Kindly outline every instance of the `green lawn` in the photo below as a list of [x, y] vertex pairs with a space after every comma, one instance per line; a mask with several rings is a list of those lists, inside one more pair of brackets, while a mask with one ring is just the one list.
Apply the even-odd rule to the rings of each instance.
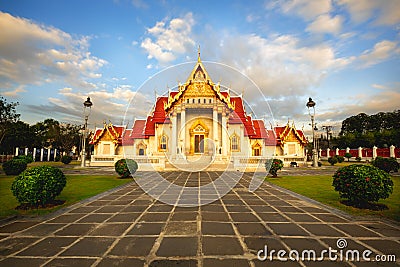
[[66, 175], [67, 179], [67, 184], [60, 195], [55, 199], [65, 200], [65, 204], [49, 209], [42, 209], [26, 211], [16, 210], [15, 209], [18, 205], [17, 201], [10, 190], [12, 183], [15, 177], [11, 176], [0, 175], [0, 218], [15, 215], [34, 215], [45, 214], [70, 205], [113, 188], [127, 183], [132, 181], [132, 179], [121, 179], [116, 176], [106, 176], [84, 175]]
[[332, 176], [325, 175], [327, 176], [287, 176], [275, 178], [267, 177], [265, 180], [274, 184], [310, 198], [318, 201], [322, 203], [355, 215], [371, 215], [385, 217], [393, 220], [400, 221], [400, 177], [392, 177], [394, 184], [394, 189], [389, 198], [377, 202], [388, 206], [388, 210], [376, 211], [353, 208], [340, 203], [339, 193], [335, 191], [332, 185]]

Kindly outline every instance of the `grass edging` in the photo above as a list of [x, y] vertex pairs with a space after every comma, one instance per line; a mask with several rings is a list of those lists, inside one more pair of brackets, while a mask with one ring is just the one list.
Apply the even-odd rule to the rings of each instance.
[[0, 224], [4, 224], [11, 220], [22, 218], [26, 219], [33, 218], [40, 216], [44, 216], [75, 205], [82, 205], [85, 201], [89, 201], [94, 198], [104, 196], [104, 194], [109, 194], [113, 192], [113, 190], [119, 190], [124, 186], [132, 183], [134, 179], [120, 179], [116, 176], [112, 175], [67, 175], [67, 185], [56, 199], [62, 199], [67, 201], [63, 205], [55, 206], [50, 208], [18, 211], [14, 209], [18, 204], [18, 202], [13, 195], [10, 189], [10, 187], [15, 177], [11, 177], [0, 175], [0, 191], [2, 194], [0, 197], [0, 202], [4, 201], [4, 202], [0, 211]]
[[[51, 219], [51, 218], [79, 207], [94, 200], [98, 199], [109, 194], [117, 191], [134, 183], [134, 181], [132, 181], [125, 184], [120, 185], [98, 194], [67, 206], [46, 214], [41, 215], [41, 218], [46, 219]], [[20, 215], [23, 216], [25, 215]], [[36, 217], [31, 217], [34, 218]]]
[[[326, 204], [325, 204], [313, 199], [290, 190], [272, 183], [268, 181], [264, 181], [269, 185], [286, 193], [291, 194], [301, 199], [312, 203], [313, 204], [320, 206], [326, 210], [339, 215], [347, 218], [348, 219], [353, 219], [353, 218], [358, 216], [358, 215], [353, 215], [348, 213], [344, 211]], [[363, 217], [361, 216], [359, 216], [359, 217]]]
[[[270, 181], [271, 177], [267, 176], [265, 180], [271, 186], [283, 191], [291, 194], [302, 199], [318, 205], [328, 210], [353, 220], [377, 221], [377, 220], [391, 224], [400, 225], [400, 219], [398, 221], [397, 208], [393, 209], [393, 203], [390, 204], [391, 208], [387, 202], [389, 209], [392, 209], [391, 213], [382, 214], [374, 213], [374, 211], [359, 209], [347, 206], [343, 204], [338, 204], [341, 202], [339, 196], [337, 200], [332, 201], [332, 196], [326, 195], [326, 197], [322, 197], [316, 196], [316, 199], [312, 198], [314, 196], [308, 196], [306, 190], [303, 195], [302, 192], [294, 192], [295, 188], [286, 188], [285, 184], [280, 185], [273, 182], [275, 181]], [[399, 191], [397, 190], [395, 201], [394, 203], [398, 202]], [[283, 176], [273, 179], [278, 181], [282, 178], [292, 178]], [[293, 176], [293, 178], [300, 178], [297, 176]], [[396, 183], [398, 184], [398, 178]]]

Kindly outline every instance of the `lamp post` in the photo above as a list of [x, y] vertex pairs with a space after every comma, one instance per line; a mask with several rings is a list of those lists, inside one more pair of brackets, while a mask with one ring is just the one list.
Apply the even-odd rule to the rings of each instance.
[[84, 107], [83, 113], [84, 115], [84, 122], [82, 147], [81, 160], [81, 167], [85, 167], [86, 153], [86, 138], [87, 124], [88, 118], [90, 114], [91, 110], [91, 107], [93, 104], [90, 99], [90, 97], [87, 97], [87, 100], [83, 103]]
[[[313, 101], [311, 97], [310, 97], [308, 102], [306, 104], [309, 114], [311, 118], [312, 133], [313, 139], [312, 159], [313, 162], [311, 166], [318, 167], [318, 163], [316, 147], [315, 132], [315, 120], [314, 122], [315, 116], [315, 107], [316, 103]], [[314, 109], [312, 114], [310, 108]]]

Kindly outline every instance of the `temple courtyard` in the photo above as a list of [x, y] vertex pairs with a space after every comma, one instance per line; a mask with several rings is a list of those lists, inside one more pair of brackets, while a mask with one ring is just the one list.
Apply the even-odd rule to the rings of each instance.
[[[172, 192], [169, 199], [180, 205], [166, 204], [151, 197], [135, 181], [51, 214], [32, 218], [13, 219], [0, 223], [0, 266], [143, 266], [205, 266], [241, 266], [327, 266], [400, 266], [400, 226], [395, 223], [374, 218], [354, 217], [273, 185], [265, 182], [253, 193], [248, 190], [252, 177], [252, 173], [239, 174], [235, 172], [225, 173], [226, 177], [239, 182], [225, 195], [213, 201], [216, 191], [195, 189], [215, 181], [222, 172], [166, 172], [160, 173], [168, 182], [185, 187], [175, 198]], [[134, 175], [144, 180], [150, 173], [142, 172]], [[193, 188], [189, 198], [186, 190]], [[193, 202], [201, 204], [206, 205], [192, 206]]]

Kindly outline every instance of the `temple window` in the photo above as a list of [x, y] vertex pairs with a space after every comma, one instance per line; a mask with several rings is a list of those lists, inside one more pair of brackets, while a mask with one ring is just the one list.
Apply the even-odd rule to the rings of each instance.
[[192, 99], [192, 103], [195, 103], [195, 99]]
[[211, 104], [212, 103], [212, 99], [209, 99], [209, 103]]
[[240, 151], [239, 146], [239, 140], [240, 140], [238, 136], [235, 133], [231, 138], [231, 151]]
[[203, 99], [203, 102], [206, 103], [206, 99]]
[[259, 143], [257, 142], [254, 146], [253, 144], [252, 151], [252, 156], [261, 156], [261, 147]]
[[167, 148], [167, 139], [166, 135], [162, 135], [160, 139], [160, 150], [166, 150]]
[[201, 103], [201, 99], [198, 99], [198, 103], [200, 104]]
[[187, 103], [190, 103], [190, 99], [187, 99]]

